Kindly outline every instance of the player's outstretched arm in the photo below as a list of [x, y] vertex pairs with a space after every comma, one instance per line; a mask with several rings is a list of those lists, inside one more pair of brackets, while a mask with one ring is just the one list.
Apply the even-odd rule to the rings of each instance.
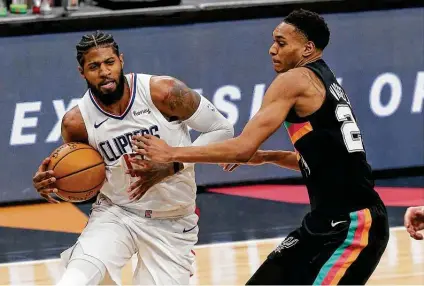
[[[294, 170], [298, 171], [299, 169], [300, 171], [297, 158], [296, 153], [291, 151], [271, 150], [258, 150], [246, 164], [246, 165], [250, 165], [254, 166], [257, 165], [270, 164], [274, 164], [280, 167]], [[221, 164], [224, 170], [231, 172], [235, 170], [241, 164]]]
[[135, 151], [142, 155], [146, 155], [154, 161], [163, 162], [177, 161], [181, 162], [204, 163], [244, 163], [248, 162], [258, 149], [260, 145], [276, 131], [284, 121], [290, 109], [295, 103], [306, 87], [303, 74], [295, 70], [278, 75], [266, 92], [261, 108], [252, 119], [248, 122], [243, 131], [238, 137], [205, 146], [181, 147], [170, 147], [162, 140], [153, 136], [135, 136], [133, 144]]

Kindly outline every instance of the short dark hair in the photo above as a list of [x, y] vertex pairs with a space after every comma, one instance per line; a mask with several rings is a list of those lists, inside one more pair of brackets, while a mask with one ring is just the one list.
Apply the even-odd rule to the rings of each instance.
[[100, 31], [96, 31], [95, 33], [91, 34], [84, 35], [76, 46], [77, 54], [77, 60], [81, 67], [84, 65], [84, 54], [88, 52], [91, 48], [96, 47], [108, 47], [108, 46], [112, 47], [117, 56], [119, 56], [119, 47], [111, 34], [107, 34]]
[[329, 42], [330, 36], [330, 32], [326, 22], [321, 16], [314, 12], [302, 9], [292, 11], [285, 19], [284, 17], [284, 22], [292, 25], [296, 27], [308, 40], [313, 42], [318, 49], [322, 50], [326, 47]]

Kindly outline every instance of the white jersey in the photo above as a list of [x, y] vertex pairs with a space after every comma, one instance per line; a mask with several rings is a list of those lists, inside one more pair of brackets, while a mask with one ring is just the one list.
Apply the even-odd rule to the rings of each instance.
[[130, 141], [132, 135], [139, 134], [148, 134], [157, 136], [165, 141], [171, 146], [188, 146], [192, 144], [188, 128], [184, 123], [167, 121], [153, 103], [150, 94], [150, 81], [151, 75], [141, 74], [129, 74], [125, 76], [129, 84], [131, 97], [128, 107], [121, 116], [116, 116], [105, 111], [97, 104], [89, 90], [84, 95], [78, 104], [88, 133], [89, 144], [97, 150], [102, 156], [106, 165], [106, 180], [100, 192], [106, 196], [115, 204], [140, 210], [165, 211], [172, 211], [184, 208], [195, 207], [196, 189], [194, 169], [194, 164], [187, 164], [184, 170], [168, 178], [149, 189], [139, 201], [130, 202], [127, 190], [132, 182], [138, 180], [125, 173], [128, 163], [123, 155], [132, 153]]

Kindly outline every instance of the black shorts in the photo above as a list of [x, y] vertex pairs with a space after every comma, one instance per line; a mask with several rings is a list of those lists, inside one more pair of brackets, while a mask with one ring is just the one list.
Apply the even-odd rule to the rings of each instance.
[[386, 248], [389, 238], [389, 228], [387, 214], [384, 205], [378, 205], [332, 218], [309, 214], [303, 219], [302, 226], [289, 234], [286, 238], [269, 256], [247, 283], [247, 285], [276, 285], [289, 284], [293, 285], [306, 284], [310, 285], [349, 284], [362, 285], [366, 283], [377, 266]]

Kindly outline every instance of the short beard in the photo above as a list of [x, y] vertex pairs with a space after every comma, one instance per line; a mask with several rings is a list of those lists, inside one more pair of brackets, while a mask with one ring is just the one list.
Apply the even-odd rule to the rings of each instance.
[[104, 93], [99, 89], [95, 86], [91, 84], [87, 81], [87, 85], [91, 92], [94, 96], [97, 99], [103, 104], [107, 106], [109, 106], [117, 102], [123, 97], [124, 93], [125, 82], [125, 77], [122, 69], [120, 75], [118, 82], [116, 82], [116, 88], [113, 92], [109, 93]]

